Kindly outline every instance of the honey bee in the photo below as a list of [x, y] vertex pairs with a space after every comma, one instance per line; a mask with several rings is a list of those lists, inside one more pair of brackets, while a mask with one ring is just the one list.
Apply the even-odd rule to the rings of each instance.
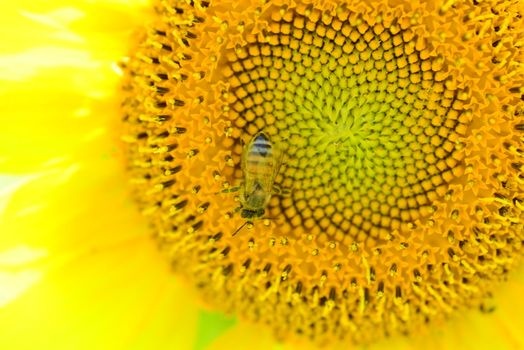
[[241, 160], [241, 166], [243, 174], [243, 180], [242, 185], [231, 189], [227, 192], [240, 191], [239, 199], [241, 206], [236, 210], [240, 212], [241, 217], [247, 219], [245, 223], [235, 231], [234, 235], [247, 224], [252, 224], [252, 220], [263, 217], [272, 194], [281, 192], [279, 188], [275, 184], [275, 179], [279, 171], [282, 161], [282, 150], [273, 143], [267, 134], [263, 132], [256, 133], [245, 147], [244, 147]]

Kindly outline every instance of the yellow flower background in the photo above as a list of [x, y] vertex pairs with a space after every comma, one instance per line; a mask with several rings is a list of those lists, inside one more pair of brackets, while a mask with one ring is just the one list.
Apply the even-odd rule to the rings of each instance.
[[[3, 39], [0, 48], [0, 289], [0, 349], [56, 348], [61, 349], [203, 349], [255, 348], [266, 349], [305, 348], [307, 344], [280, 344], [274, 341], [269, 331], [254, 325], [215, 314], [199, 301], [192, 287], [171, 273], [168, 265], [149, 236], [149, 229], [130, 198], [120, 150], [118, 85], [121, 73], [116, 63], [129, 52], [133, 30], [147, 20], [148, 7], [145, 1], [24, 1], [2, 4], [0, 31]], [[459, 315], [448, 323], [436, 326], [427, 334], [387, 339], [367, 348], [524, 349], [524, 272], [510, 274], [509, 281], [499, 286], [492, 301], [496, 309], [488, 315], [473, 310]]]

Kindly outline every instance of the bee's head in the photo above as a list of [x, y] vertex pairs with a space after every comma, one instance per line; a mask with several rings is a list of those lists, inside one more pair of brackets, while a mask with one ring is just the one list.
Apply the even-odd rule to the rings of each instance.
[[245, 209], [245, 208], [241, 210], [241, 217], [244, 218], [249, 219], [262, 217], [264, 215], [265, 211], [265, 209], [253, 209], [255, 210], [249, 209]]

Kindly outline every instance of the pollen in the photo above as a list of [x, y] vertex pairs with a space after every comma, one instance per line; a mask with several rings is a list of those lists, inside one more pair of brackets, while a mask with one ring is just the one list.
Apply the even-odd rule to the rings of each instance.
[[[149, 219], [155, 237], [174, 269], [193, 283], [208, 303], [220, 310], [271, 328], [279, 339], [305, 338], [319, 344], [338, 342], [365, 344], [386, 336], [420, 332], [468, 309], [493, 310], [484, 306], [496, 287], [520, 263], [524, 250], [524, 125], [523, 6], [521, 1], [365, 1], [301, 0], [290, 2], [274, 0], [236, 1], [169, 0], [153, 2], [151, 21], [136, 36], [136, 48], [121, 65], [125, 73], [122, 91], [123, 136], [131, 182], [140, 208]], [[247, 222], [238, 211], [243, 202], [235, 190], [244, 184], [242, 157], [246, 145], [259, 131], [268, 135], [283, 152], [282, 165], [273, 180], [281, 190], [272, 193], [263, 218]]]

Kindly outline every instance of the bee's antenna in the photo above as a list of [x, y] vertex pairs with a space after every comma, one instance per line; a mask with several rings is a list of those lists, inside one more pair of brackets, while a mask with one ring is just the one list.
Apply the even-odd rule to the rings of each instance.
[[244, 224], [243, 224], [231, 235], [234, 236], [245, 226], [249, 223], [252, 223], [249, 221], [245, 221]]

